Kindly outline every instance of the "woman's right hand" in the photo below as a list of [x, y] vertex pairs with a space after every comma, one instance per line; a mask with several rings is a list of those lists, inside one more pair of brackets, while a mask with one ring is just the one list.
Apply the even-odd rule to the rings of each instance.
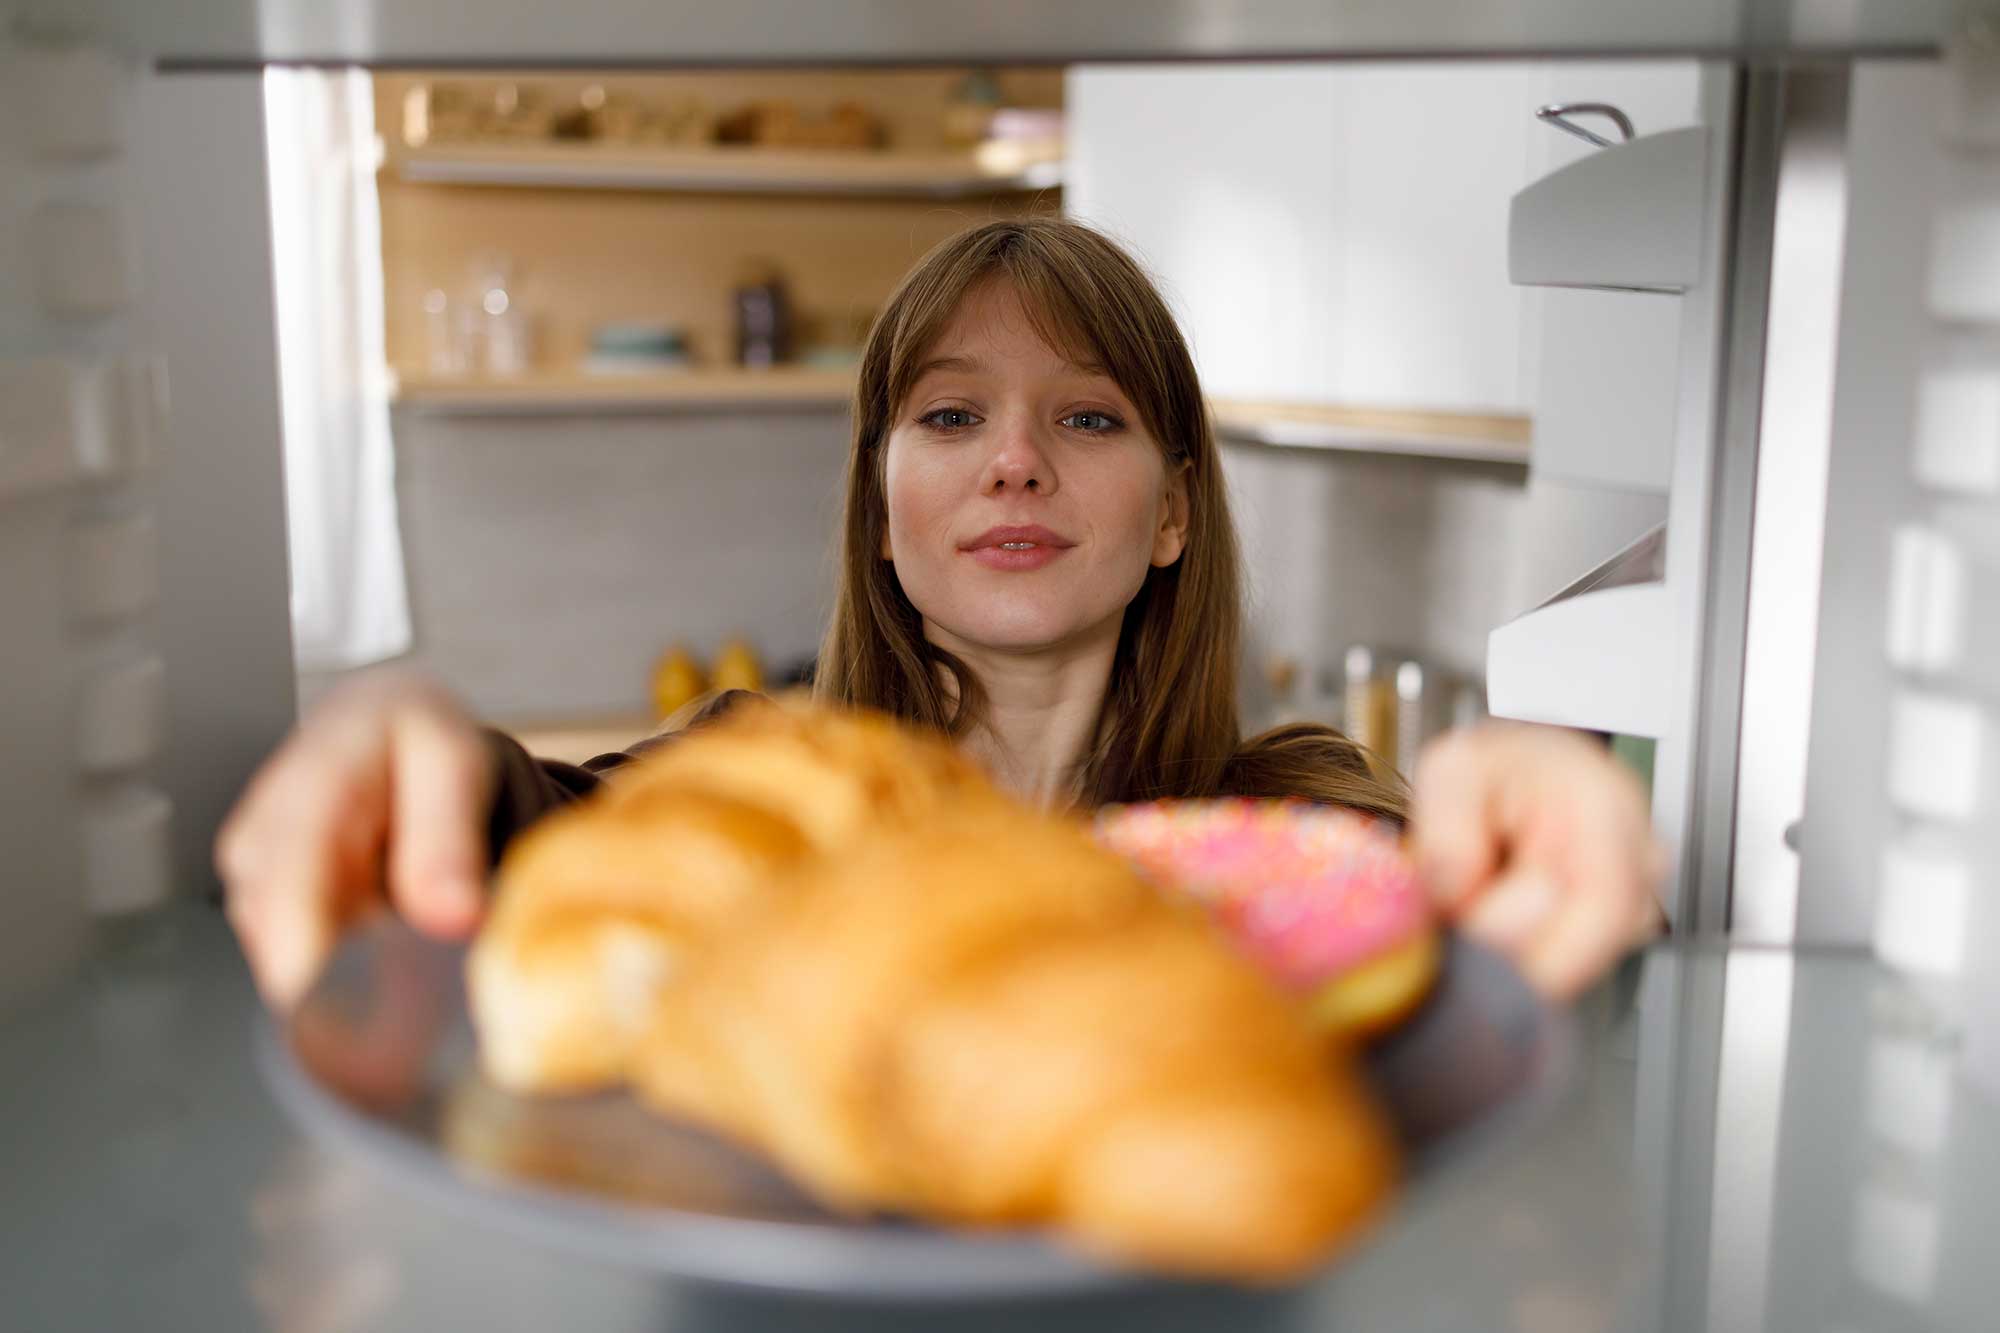
[[256, 773], [217, 835], [216, 864], [225, 886], [227, 912], [267, 1003], [289, 1009], [315, 979], [344, 927], [385, 899], [420, 931], [453, 939], [470, 933], [483, 913], [487, 808], [495, 778], [489, 753], [469, 715], [442, 687], [401, 672], [379, 672], [346, 683], [315, 708]]

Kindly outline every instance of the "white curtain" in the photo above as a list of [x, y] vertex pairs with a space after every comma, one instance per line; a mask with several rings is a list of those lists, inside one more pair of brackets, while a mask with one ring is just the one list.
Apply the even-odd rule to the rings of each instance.
[[298, 669], [339, 670], [401, 654], [410, 647], [411, 629], [397, 519], [383, 326], [382, 264], [375, 173], [379, 157], [370, 78], [360, 71], [270, 70], [264, 82], [289, 540], [291, 604]]

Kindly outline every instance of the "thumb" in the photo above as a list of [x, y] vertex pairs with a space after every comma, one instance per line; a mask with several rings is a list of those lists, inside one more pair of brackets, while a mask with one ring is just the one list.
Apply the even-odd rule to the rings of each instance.
[[1420, 874], [1438, 904], [1449, 913], [1461, 912], [1498, 871], [1502, 850], [1490, 785], [1490, 767], [1483, 752], [1487, 740], [1474, 732], [1455, 732], [1431, 744], [1420, 760], [1414, 785], [1410, 841]]

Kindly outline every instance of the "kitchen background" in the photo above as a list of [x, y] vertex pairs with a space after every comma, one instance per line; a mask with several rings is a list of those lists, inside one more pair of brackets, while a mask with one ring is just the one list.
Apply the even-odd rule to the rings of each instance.
[[1680, 302], [1651, 293], [1537, 290], [1508, 282], [1508, 201], [1518, 189], [1594, 148], [1534, 117], [1550, 101], [1615, 101], [1645, 135], [1697, 119], [1694, 61], [1599, 63], [1097, 66], [698, 74], [275, 71], [266, 78], [301, 702], [359, 663], [398, 656], [441, 677], [490, 720], [570, 757], [628, 743], [691, 678], [673, 649], [735, 681], [747, 655], [775, 682], [809, 663], [826, 607], [852, 366], [872, 315], [910, 264], [944, 235], [993, 217], [1061, 211], [1104, 227], [1139, 253], [1176, 305], [1212, 399], [1249, 560], [1253, 613], [1244, 702], [1255, 724], [1303, 715], [1345, 725], [1395, 759], [1395, 668], [1422, 662], [1426, 696], [1404, 709], [1404, 751], [1420, 734], [1479, 713], [1487, 634], [1665, 519]]
[[[438, 1308], [567, 1321], [592, 1298], [644, 1328], [695, 1310], [630, 1278], [446, 1223], [295, 1139], [268, 1105], [247, 1053], [259, 1020], [222, 928], [201, 895], [214, 825], [299, 702], [360, 661], [409, 655], [505, 724], [586, 724], [622, 744], [645, 719], [660, 651], [678, 641], [708, 660], [740, 635], [774, 674], [811, 646], [842, 423], [834, 348], [925, 243], [924, 221], [1056, 206], [1111, 226], [1141, 251], [1178, 301], [1217, 403], [1258, 581], [1253, 683], [1290, 657], [1294, 694], [1259, 707], [1345, 712], [1325, 682], [1359, 643], [1503, 681], [1480, 639], [1673, 512], [1667, 577], [1635, 593], [1692, 610], [1627, 654], [1625, 588], [1559, 602], [1594, 632], [1537, 644], [1541, 696], [1576, 700], [1551, 720], [1608, 721], [1602, 690], [1666, 643], [1709, 670], [1654, 672], [1665, 727], [1721, 755], [1700, 777], [1685, 904], [1704, 909], [1645, 961], [1634, 1023], [1601, 1033], [1595, 1073], [1547, 1142], [1399, 1239], [1422, 1277], [1337, 1301], [1409, 1327], [1985, 1328], [1991, 1321], [1996, 980], [1995, 497], [2000, 494], [1998, 32], [1917, 4], [1240, 6], [1233, 26], [1159, 6], [1074, 38], [1094, 6], [1043, 6], [1031, 49], [1158, 57], [1337, 51], [1338, 63], [996, 70], [997, 104], [1064, 115], [1058, 188], [1046, 160], [939, 163], [823, 146], [802, 191], [782, 149], [669, 143], [689, 103], [612, 78], [474, 73], [486, 59], [962, 57], [989, 29], [888, 23], [883, 5], [801, 10], [796, 34], [751, 9], [515, 5], [513, 26], [467, 29], [456, 6], [259, 3], [228, 31], [219, 6], [58, 3], [0, 30], [0, 352], [0, 678], [5, 678], [0, 969], [17, 1206], [2, 1217], [11, 1307], [28, 1326], [243, 1325], [261, 1301], [324, 1323], [333, 1276], [368, 1300], [353, 1325], [435, 1327]], [[1616, 101], [1645, 137], [1697, 119], [1715, 136], [1695, 187], [1686, 295], [1508, 285], [1510, 202], [1650, 151], [1599, 152], [1531, 118], [1551, 98]], [[691, 296], [641, 290], [679, 254], [666, 222], [568, 314], [608, 224], [481, 221], [473, 209], [658, 211], [731, 205], [730, 258], [686, 278]], [[801, 316], [797, 363], [749, 377], [731, 371], [742, 260], [775, 264]], [[424, 142], [408, 143], [410, 91], [448, 84], [461, 114], [559, 115], [600, 142], [465, 141], [449, 95], [424, 99]], [[860, 93], [784, 91], [807, 126], [947, 124], [948, 107], [902, 122], [878, 70]], [[1646, 49], [1705, 53], [1704, 63], [1353, 64], [1380, 51], [1542, 55]], [[259, 74], [257, 60], [342, 56], [395, 62], [395, 75]], [[741, 73], [706, 77], [717, 120], [763, 96]], [[899, 225], [813, 248], [837, 218], [893, 207]], [[651, 369], [583, 378], [590, 329], [613, 324], [599, 351]], [[635, 101], [657, 108], [651, 142], [621, 146]], [[803, 217], [822, 221], [767, 244], [749, 218]], [[1758, 606], [1786, 617], [1776, 656], [1757, 647]], [[66, 41], [120, 8], [109, 45]], [[956, 68], [925, 97], [975, 102]], [[160, 930], [209, 941], [209, 953], [162, 951]], [[840, 273], [883, 284], [848, 303]]]

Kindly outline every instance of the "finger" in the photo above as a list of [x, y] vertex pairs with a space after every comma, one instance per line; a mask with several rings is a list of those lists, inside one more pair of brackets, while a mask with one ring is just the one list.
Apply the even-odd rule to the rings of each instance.
[[482, 886], [487, 859], [483, 814], [493, 779], [487, 754], [477, 735], [455, 718], [430, 709], [417, 709], [394, 721], [394, 821], [390, 852], [390, 891], [401, 913], [421, 930], [445, 937], [461, 937], [477, 925], [483, 906]]
[[1547, 994], [1565, 999], [1575, 996], [1634, 944], [1633, 922], [1651, 896], [1640, 870], [1642, 839], [1624, 820], [1581, 820], [1561, 875], [1567, 886], [1558, 909], [1517, 959], [1529, 981]]
[[1458, 921], [1460, 931], [1511, 958], [1522, 957], [1559, 909], [1562, 896], [1556, 883], [1539, 868], [1531, 865], [1509, 871], [1473, 899]]
[[1494, 877], [1502, 851], [1490, 798], [1493, 774], [1484, 754], [1485, 744], [1471, 733], [1452, 733], [1429, 747], [1419, 762], [1413, 801], [1411, 840], [1420, 875], [1440, 905], [1450, 912], [1465, 905]]
[[299, 765], [274, 782], [231, 862], [238, 872], [228, 881], [232, 921], [237, 925], [258, 986], [269, 1002], [284, 1009], [296, 1002], [323, 966], [352, 902], [376, 892], [378, 875], [369, 843], [378, 846], [382, 820], [380, 800], [369, 801], [368, 784], [335, 767]]

